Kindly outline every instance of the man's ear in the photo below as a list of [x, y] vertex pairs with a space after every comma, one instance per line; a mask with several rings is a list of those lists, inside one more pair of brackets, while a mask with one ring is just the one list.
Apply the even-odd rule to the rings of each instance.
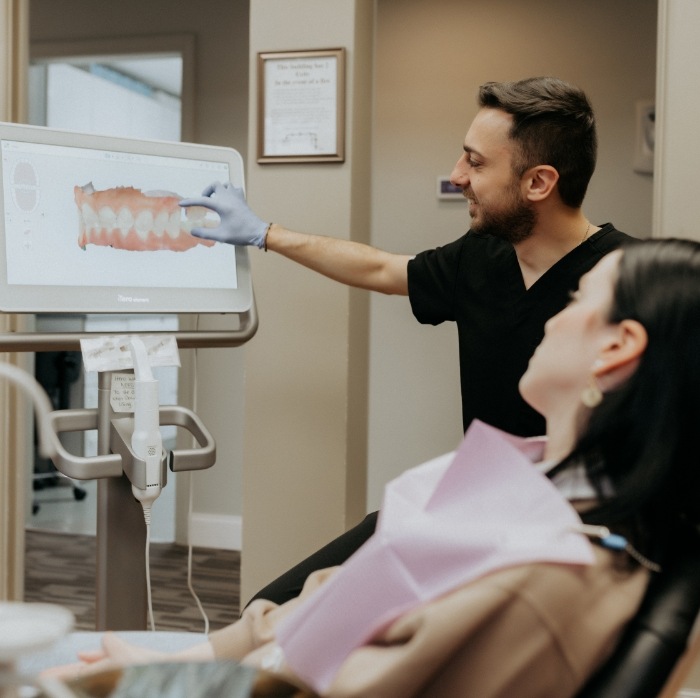
[[613, 328], [608, 342], [600, 352], [593, 368], [593, 375], [604, 392], [614, 388], [629, 378], [636, 369], [648, 343], [647, 331], [642, 324], [635, 320], [623, 320]]
[[539, 201], [545, 199], [549, 196], [556, 186], [559, 178], [559, 173], [554, 167], [547, 165], [538, 165], [527, 170], [524, 174], [522, 180], [527, 198], [531, 201]]

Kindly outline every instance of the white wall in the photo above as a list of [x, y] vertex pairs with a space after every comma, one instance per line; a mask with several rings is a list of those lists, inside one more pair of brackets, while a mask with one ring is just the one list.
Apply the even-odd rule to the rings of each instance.
[[71, 65], [60, 63], [46, 66], [46, 81], [47, 85], [45, 125], [55, 128], [87, 132], [106, 132], [113, 136], [174, 141], [180, 140], [181, 130], [180, 105], [178, 100], [163, 101], [150, 97]]
[[[518, 79], [535, 75], [555, 75], [581, 86], [588, 93], [598, 116], [600, 149], [597, 168], [584, 209], [594, 222], [612, 221], [622, 230], [645, 238], [651, 231], [652, 177], [633, 173], [635, 101], [655, 96], [656, 0], [468, 0], [378, 0], [375, 72], [375, 119], [373, 137], [372, 244], [394, 252], [413, 253], [452, 241], [469, 227], [465, 202], [436, 200], [436, 176], [449, 174], [461, 151], [464, 136], [476, 111], [476, 90], [482, 82]], [[421, 327], [414, 319], [406, 300], [374, 296], [371, 302], [369, 469], [369, 509], [379, 506], [383, 484], [407, 467], [453, 448], [462, 434], [456, 330], [453, 326]]]
[[700, 241], [700, 225], [697, 206], [698, 189], [697, 164], [700, 151], [700, 133], [698, 129], [698, 116], [700, 112], [700, 50], [696, 30], [700, 23], [700, 3], [694, 0], [660, 0], [660, 35], [662, 43], [660, 47], [658, 84], [659, 93], [655, 166], [659, 175], [656, 179], [654, 193], [654, 235], [661, 237], [688, 237]]

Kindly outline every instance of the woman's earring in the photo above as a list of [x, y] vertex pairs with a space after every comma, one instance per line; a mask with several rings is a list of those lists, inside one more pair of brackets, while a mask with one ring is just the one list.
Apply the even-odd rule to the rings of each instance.
[[602, 402], [603, 396], [602, 392], [596, 383], [594, 378], [591, 376], [588, 387], [584, 388], [581, 394], [581, 400], [584, 405], [589, 408], [593, 408], [597, 406]]

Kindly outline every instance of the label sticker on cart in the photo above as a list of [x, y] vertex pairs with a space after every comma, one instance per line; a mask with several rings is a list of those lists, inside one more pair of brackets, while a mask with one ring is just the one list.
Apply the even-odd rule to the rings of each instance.
[[110, 403], [112, 408], [115, 412], [130, 413], [134, 413], [135, 391], [135, 377], [133, 373], [113, 373], [112, 376], [110, 394]]

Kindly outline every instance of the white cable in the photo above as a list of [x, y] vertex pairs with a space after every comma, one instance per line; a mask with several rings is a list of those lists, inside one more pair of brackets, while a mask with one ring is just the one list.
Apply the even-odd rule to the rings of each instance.
[[150, 572], [150, 557], [151, 521], [151, 508], [150, 503], [142, 502], [146, 527], [145, 562], [146, 574], [147, 592], [148, 612], [150, 628], [154, 633], [156, 629], [155, 625], [152, 601], [151, 581]]
[[190, 528], [190, 524], [192, 509], [193, 496], [192, 495], [193, 489], [192, 482], [193, 484], [192, 471], [189, 474], [189, 484], [190, 488], [189, 497], [188, 524], [188, 553], [187, 576], [187, 581], [188, 587], [194, 599], [203, 618], [205, 626], [204, 631], [205, 636], [209, 634], [209, 620], [199, 598], [194, 589], [192, 581], [192, 560], [193, 546], [191, 541]]
[[[187, 523], [188, 556], [187, 573], [187, 580], [188, 588], [195, 601], [204, 621], [204, 634], [209, 635], [209, 619], [194, 589], [192, 581], [192, 560], [193, 548], [191, 532], [191, 523], [193, 508], [193, 498], [194, 480], [192, 471], [188, 472], [189, 497]], [[196, 414], [197, 403], [198, 363], [198, 355], [196, 347], [194, 353], [193, 397], [193, 410]], [[198, 329], [199, 316], [197, 316], [196, 325], [195, 329]]]

